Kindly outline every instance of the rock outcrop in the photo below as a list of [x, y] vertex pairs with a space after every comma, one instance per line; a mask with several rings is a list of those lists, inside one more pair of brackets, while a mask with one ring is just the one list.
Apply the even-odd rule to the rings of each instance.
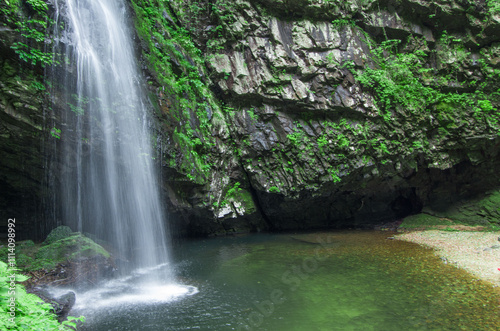
[[[49, 25], [49, 6], [42, 1], [14, 2], [5, 1], [0, 4], [0, 190], [0, 233], [7, 233], [7, 222], [9, 218], [16, 218], [16, 239], [44, 237], [53, 226], [52, 222], [47, 222], [45, 212], [50, 204], [50, 198], [54, 193], [48, 191], [49, 169], [52, 155], [49, 151], [55, 147], [60, 136], [60, 122], [56, 124], [51, 110], [50, 86], [50, 82], [44, 78], [52, 62], [52, 54], [44, 51], [51, 46], [51, 36], [44, 34]], [[33, 7], [38, 4], [42, 7]]]
[[[205, 156], [210, 175], [196, 183], [175, 179], [169, 183], [171, 207], [190, 231], [199, 234], [266, 229], [283, 230], [325, 227], [365, 226], [382, 221], [400, 218], [424, 209], [439, 209], [472, 199], [499, 185], [495, 169], [499, 163], [499, 69], [498, 52], [499, 8], [494, 2], [474, 1], [276, 1], [230, 1], [172, 1], [169, 7], [162, 8], [163, 17], [175, 17], [177, 21], [164, 20], [160, 34], [170, 36], [177, 44], [177, 77], [182, 77], [182, 60], [192, 58], [203, 81], [222, 104], [223, 125], [215, 124], [204, 132], [203, 123], [215, 123], [217, 109], [205, 114], [194, 111], [205, 101], [198, 96], [198, 103], [176, 129], [200, 140], [197, 152]], [[191, 46], [201, 50], [197, 55], [178, 39], [180, 25], [190, 30]], [[183, 149], [182, 142], [168, 140], [165, 148]], [[164, 153], [166, 167], [178, 171], [179, 167]], [[243, 192], [245, 199], [232, 195], [235, 187]], [[145, 47], [145, 61], [152, 53], [151, 48]], [[157, 48], [167, 52], [159, 38]], [[186, 83], [196, 85], [186, 73]], [[190, 171], [200, 173], [194, 165]], [[489, 218], [490, 222], [498, 222], [498, 218]], [[239, 205], [251, 206], [240, 210]]]
[[[68, 227], [62, 226], [54, 229], [42, 244], [35, 244], [31, 240], [19, 242], [16, 246], [16, 263], [19, 267], [21, 272], [30, 277], [24, 283], [29, 290], [47, 285], [56, 287], [69, 285], [83, 288], [90, 285], [94, 285], [98, 280], [113, 276], [116, 270], [115, 259], [108, 251], [88, 237], [78, 232], [72, 232]], [[0, 259], [7, 262], [8, 252], [7, 245], [0, 248]]]

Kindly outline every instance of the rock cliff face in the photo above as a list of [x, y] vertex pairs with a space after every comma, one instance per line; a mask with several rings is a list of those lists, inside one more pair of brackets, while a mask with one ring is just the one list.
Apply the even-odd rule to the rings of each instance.
[[[363, 226], [396, 219], [422, 211], [443, 215], [448, 210], [466, 210], [476, 222], [498, 222], [497, 214], [472, 211], [471, 203], [496, 194], [500, 178], [495, 170], [500, 164], [500, 114], [500, 7], [495, 1], [447, 0], [246, 0], [159, 1], [131, 0], [140, 57], [157, 120], [155, 141], [163, 173], [163, 188], [174, 226], [183, 234], [204, 235], [265, 230], [282, 230]], [[1, 204], [12, 207], [15, 201], [40, 201], [41, 189], [34, 189], [42, 181], [46, 142], [39, 143], [38, 131], [47, 142], [57, 145], [58, 120], [42, 118], [48, 104], [42, 93], [14, 93], [25, 86], [15, 80], [16, 66], [8, 37], [8, 23], [2, 31], [2, 70], [2, 90], [1, 185], [10, 193], [2, 194]], [[14, 164], [24, 164], [23, 171]]]
[[[43, 204], [48, 201], [45, 183], [48, 160], [47, 150], [51, 149], [50, 136], [52, 120], [49, 114], [50, 100], [43, 80], [45, 68], [38, 57], [30, 58], [32, 49], [39, 56], [46, 55], [42, 53], [45, 27], [40, 26], [38, 19], [43, 25], [45, 21], [32, 5], [36, 1], [20, 2], [0, 3], [0, 200], [0, 233], [7, 233], [7, 219], [15, 218], [18, 231], [16, 238], [19, 239], [37, 236], [41, 229], [46, 227], [43, 223]], [[30, 33], [37, 33], [37, 29], [42, 31], [39, 41], [29, 37]]]
[[[203, 80], [220, 101], [224, 125], [210, 129], [205, 136], [196, 124], [205, 114], [193, 114], [187, 121], [202, 141], [199, 152], [208, 155], [209, 176], [196, 187], [184, 186], [183, 197], [174, 199], [177, 210], [199, 217], [188, 218], [190, 231], [204, 233], [265, 229], [282, 230], [324, 227], [361, 226], [398, 218], [421, 211], [442, 210], [473, 197], [477, 199], [498, 186], [498, 176], [494, 173], [499, 161], [499, 51], [500, 7], [492, 1], [316, 1], [312, 0], [280, 1], [172, 1], [162, 16], [174, 17], [188, 30], [207, 67], [203, 69]], [[498, 222], [496, 218], [477, 215], [476, 220]], [[204, 149], [205, 138], [213, 143]]]

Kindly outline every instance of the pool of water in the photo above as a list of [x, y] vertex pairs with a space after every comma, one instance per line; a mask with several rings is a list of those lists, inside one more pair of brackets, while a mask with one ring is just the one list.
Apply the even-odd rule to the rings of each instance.
[[116, 281], [86, 294], [77, 293], [77, 304], [71, 315], [86, 315], [85, 330], [351, 330], [495, 330], [500, 322], [498, 289], [487, 283], [474, 279], [465, 272], [451, 265], [446, 265], [429, 250], [410, 243], [387, 239], [391, 233], [369, 231], [346, 231], [303, 234], [259, 235], [189, 241], [175, 245], [174, 262], [178, 277], [176, 284], [164, 284], [144, 289], [132, 279], [142, 277], [140, 272], [128, 279]]

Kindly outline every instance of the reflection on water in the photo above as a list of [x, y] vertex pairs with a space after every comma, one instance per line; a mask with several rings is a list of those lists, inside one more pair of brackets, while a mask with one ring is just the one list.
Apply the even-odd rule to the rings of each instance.
[[385, 239], [389, 234], [369, 230], [291, 235], [254, 235], [237, 238], [226, 238], [185, 242], [176, 248], [175, 262], [180, 282], [191, 286], [168, 284], [162, 287], [154, 287], [147, 291], [130, 280], [109, 286], [122, 294], [106, 292], [105, 288], [78, 297], [76, 313], [87, 315], [86, 330], [354, 330], [494, 330], [500, 323], [498, 306], [499, 292], [489, 284], [474, 279], [463, 271], [449, 265], [445, 265], [429, 250], [410, 243]]

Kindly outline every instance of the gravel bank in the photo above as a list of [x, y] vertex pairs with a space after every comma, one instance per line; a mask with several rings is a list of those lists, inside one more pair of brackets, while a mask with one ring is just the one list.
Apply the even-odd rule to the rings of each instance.
[[500, 286], [500, 254], [500, 232], [469, 232], [465, 231], [455, 232], [433, 230], [419, 231], [405, 233], [395, 236], [396, 239], [407, 241], [434, 248], [437, 255], [441, 257], [445, 263], [452, 263], [468, 271], [475, 276], [479, 278], [490, 282], [497, 286]]

